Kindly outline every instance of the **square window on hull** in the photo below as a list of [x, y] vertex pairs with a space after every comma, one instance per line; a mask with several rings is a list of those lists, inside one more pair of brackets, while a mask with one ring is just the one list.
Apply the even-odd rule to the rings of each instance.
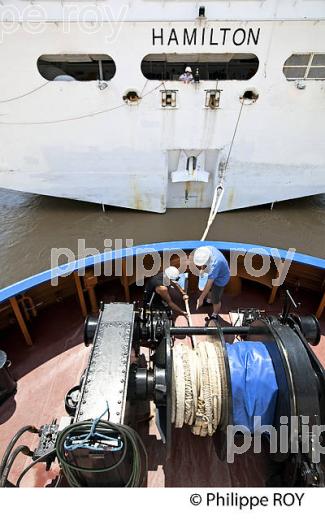
[[314, 54], [314, 56], [312, 62], [312, 66], [325, 66], [325, 54]]
[[311, 67], [308, 74], [308, 78], [313, 79], [325, 79], [325, 67]]
[[306, 69], [306, 67], [284, 67], [283, 71], [287, 79], [301, 79], [305, 77]]
[[285, 63], [286, 66], [307, 66], [309, 62], [310, 56], [310, 54], [294, 54], [287, 59]]

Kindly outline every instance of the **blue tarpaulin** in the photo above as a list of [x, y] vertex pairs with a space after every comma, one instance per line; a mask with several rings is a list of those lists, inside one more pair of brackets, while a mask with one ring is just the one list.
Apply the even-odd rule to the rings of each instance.
[[254, 417], [260, 418], [260, 425], [273, 425], [278, 390], [273, 363], [266, 347], [263, 342], [244, 341], [240, 341], [232, 344], [226, 344], [228, 354], [230, 370], [232, 391], [233, 407], [233, 421], [234, 425], [244, 426], [254, 433]]

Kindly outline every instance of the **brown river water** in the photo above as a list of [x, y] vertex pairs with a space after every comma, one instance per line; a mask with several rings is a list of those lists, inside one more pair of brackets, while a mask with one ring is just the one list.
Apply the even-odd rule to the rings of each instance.
[[[103, 251], [105, 239], [133, 239], [135, 245], [148, 243], [181, 240], [199, 240], [205, 228], [209, 209], [170, 209], [163, 215], [109, 207], [103, 212], [101, 206], [83, 202], [26, 194], [0, 189], [0, 288], [49, 268], [51, 263], [51, 248], [68, 248], [77, 253], [78, 238], [85, 239], [85, 245]], [[287, 249], [291, 247], [303, 253], [325, 258], [324, 232], [325, 228], [325, 194], [275, 204], [272, 211], [269, 206], [250, 208], [218, 214], [206, 240], [215, 240], [241, 242], [270, 246]]]

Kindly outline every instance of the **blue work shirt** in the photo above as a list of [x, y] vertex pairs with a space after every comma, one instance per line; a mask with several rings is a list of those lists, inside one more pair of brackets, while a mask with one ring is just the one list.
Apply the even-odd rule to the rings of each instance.
[[208, 279], [214, 279], [214, 284], [220, 287], [224, 287], [228, 284], [230, 277], [230, 271], [227, 260], [221, 252], [216, 248], [212, 246], [208, 246], [212, 253], [212, 257], [211, 257], [206, 271], [208, 274]]

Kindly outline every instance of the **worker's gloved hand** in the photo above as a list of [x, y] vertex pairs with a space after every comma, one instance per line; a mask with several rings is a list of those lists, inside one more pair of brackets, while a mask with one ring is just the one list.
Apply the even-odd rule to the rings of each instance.
[[200, 308], [201, 306], [202, 308], [203, 302], [204, 304], [202, 296], [200, 296], [197, 301], [197, 304], [196, 309]]
[[189, 299], [189, 296], [186, 294], [183, 295], [183, 300], [186, 301], [190, 300]]

